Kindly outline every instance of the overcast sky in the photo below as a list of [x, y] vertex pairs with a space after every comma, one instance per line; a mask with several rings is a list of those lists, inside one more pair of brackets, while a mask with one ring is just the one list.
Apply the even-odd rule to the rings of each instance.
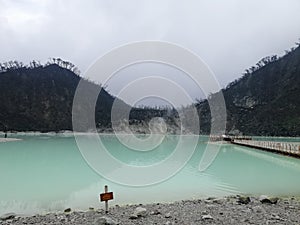
[[[241, 75], [245, 69], [253, 65], [263, 57], [273, 54], [283, 54], [285, 49], [290, 49], [300, 37], [300, 0], [190, 0], [186, 1], [176, 0], [116, 0], [112, 1], [102, 0], [0, 0], [0, 62], [15, 60], [26, 62], [34, 59], [44, 62], [50, 57], [59, 57], [72, 62], [84, 72], [93, 61], [111, 49], [129, 42], [147, 40], [161, 40], [176, 43], [197, 53], [209, 66], [215, 74], [222, 87]], [[111, 84], [108, 88], [113, 92], [115, 87]]]

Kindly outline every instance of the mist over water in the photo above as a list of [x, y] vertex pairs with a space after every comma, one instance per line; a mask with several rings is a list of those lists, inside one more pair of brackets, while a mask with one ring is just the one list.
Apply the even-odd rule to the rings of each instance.
[[[254, 195], [266, 194], [271, 195], [293, 195], [300, 196], [300, 179], [298, 179], [300, 170], [300, 160], [293, 158], [229, 144], [222, 144], [220, 152], [211, 166], [203, 172], [198, 171], [199, 162], [207, 144], [208, 137], [200, 136], [196, 151], [182, 170], [166, 181], [161, 183], [144, 187], [132, 187], [114, 183], [105, 179], [88, 166], [81, 154], [72, 135], [26, 135], [13, 135], [24, 140], [15, 142], [0, 143], [0, 178], [1, 182], [0, 201], [0, 215], [7, 212], [26, 214], [43, 213], [51, 211], [58, 211], [70, 207], [75, 210], [86, 210], [90, 207], [102, 208], [103, 204], [99, 203], [99, 193], [103, 192], [104, 185], [109, 185], [109, 190], [114, 192], [115, 199], [109, 203], [122, 205], [133, 203], [169, 202], [179, 200], [201, 198], [212, 196], [218, 197], [242, 193]], [[178, 142], [179, 136], [168, 135], [159, 147], [151, 151], [143, 152], [133, 151], [122, 145], [114, 135], [100, 135], [103, 142], [112, 155], [124, 163], [132, 165], [148, 165], [159, 162], [169, 156]]]

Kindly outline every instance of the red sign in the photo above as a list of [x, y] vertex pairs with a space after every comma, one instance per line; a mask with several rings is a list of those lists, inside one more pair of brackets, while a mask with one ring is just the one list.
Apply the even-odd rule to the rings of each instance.
[[106, 192], [108, 193], [104, 193], [100, 194], [100, 201], [106, 201], [114, 199], [113, 198], [113, 192]]

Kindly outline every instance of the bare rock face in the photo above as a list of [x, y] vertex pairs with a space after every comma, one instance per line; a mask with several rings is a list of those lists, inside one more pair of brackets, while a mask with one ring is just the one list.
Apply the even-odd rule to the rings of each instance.
[[258, 102], [251, 96], [244, 96], [244, 97], [240, 99], [236, 98], [235, 97], [234, 102], [235, 106], [246, 108], [252, 108], [258, 104]]

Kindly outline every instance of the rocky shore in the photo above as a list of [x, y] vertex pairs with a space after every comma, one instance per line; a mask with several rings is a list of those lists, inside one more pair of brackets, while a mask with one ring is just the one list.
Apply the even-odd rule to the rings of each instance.
[[242, 224], [273, 224], [300, 225], [300, 203], [299, 199], [291, 198], [270, 198], [266, 196], [254, 197], [247, 197], [235, 196], [220, 199], [212, 198], [197, 200], [189, 200], [171, 203], [172, 204], [159, 204], [116, 206], [110, 209], [107, 215], [103, 209], [90, 209], [85, 212], [72, 211], [72, 209], [66, 209], [65, 212], [57, 213], [51, 213], [44, 215], [38, 215], [27, 217], [21, 217], [12, 213], [4, 215], [0, 218], [0, 224], [6, 225], [11, 224], [57, 224], [88, 225], [121, 224], [127, 225], [138, 224], [178, 224], [182, 225], [205, 224], [231, 224], [235, 225]]

